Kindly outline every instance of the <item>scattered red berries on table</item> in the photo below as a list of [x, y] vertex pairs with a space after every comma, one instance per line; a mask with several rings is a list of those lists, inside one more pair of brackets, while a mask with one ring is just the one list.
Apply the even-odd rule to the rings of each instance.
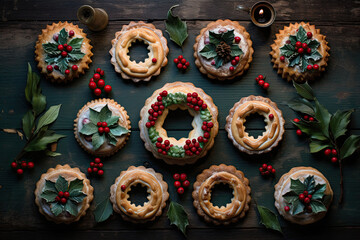
[[181, 174], [176, 173], [173, 175], [174, 181], [175, 179], [174, 185], [177, 190], [178, 194], [183, 194], [184, 192], [184, 188], [186, 188], [190, 186], [190, 182], [187, 179], [187, 175], [185, 173], [181, 173]]
[[299, 128], [296, 132], [297, 135], [300, 136], [302, 135], [302, 132]]
[[270, 165], [268, 165], [264, 163], [259, 169], [259, 171], [261, 175], [266, 177], [270, 176], [274, 176], [276, 172], [276, 170]]
[[190, 65], [190, 63], [181, 55], [178, 56], [178, 57], [173, 60], [175, 64], [176, 64], [178, 69], [186, 70]]
[[[100, 96], [101, 95], [103, 91], [100, 89], [103, 89], [105, 93], [109, 94], [112, 91], [112, 87], [110, 85], [106, 85], [105, 82], [101, 77], [104, 76], [104, 72], [101, 68], [97, 68], [92, 78], [90, 79], [89, 84], [89, 88], [93, 91], [96, 96]], [[77, 65], [73, 65], [73, 67], [75, 66]]]
[[184, 193], [184, 188], [183, 187], [179, 187], [177, 190], [177, 193], [181, 195]]
[[90, 166], [87, 170], [89, 174], [95, 174], [93, 175], [97, 174], [95, 175], [102, 176], [104, 174], [104, 170], [102, 169], [103, 167], [103, 163], [102, 163], [100, 158], [96, 158], [95, 157], [94, 162], [90, 162]]
[[29, 169], [35, 168], [34, 167], [34, 163], [30, 161], [31, 162], [27, 162], [23, 160], [24, 161], [19, 162], [13, 161], [11, 164], [11, 168], [12, 168], [17, 171], [15, 172], [19, 175], [22, 175], [24, 173], [24, 169], [28, 168]]
[[266, 77], [262, 75], [259, 75], [259, 76], [255, 78], [255, 79], [259, 86], [260, 86], [264, 89], [266, 90], [270, 87], [269, 83], [265, 82]]

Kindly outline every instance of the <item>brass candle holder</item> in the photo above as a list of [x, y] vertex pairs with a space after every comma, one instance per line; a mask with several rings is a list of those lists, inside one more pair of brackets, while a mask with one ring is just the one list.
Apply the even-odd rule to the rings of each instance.
[[79, 8], [77, 12], [77, 16], [80, 22], [86, 25], [90, 30], [95, 31], [100, 31], [104, 29], [105, 29], [108, 24], [108, 15], [104, 9], [98, 8], [94, 8], [88, 5], [84, 5]]
[[276, 17], [276, 12], [274, 8], [270, 3], [265, 1], [255, 3], [251, 8], [249, 8], [241, 5], [237, 6], [237, 10], [242, 10], [250, 14], [251, 20], [256, 26], [261, 27], [267, 27], [271, 26], [274, 21]]

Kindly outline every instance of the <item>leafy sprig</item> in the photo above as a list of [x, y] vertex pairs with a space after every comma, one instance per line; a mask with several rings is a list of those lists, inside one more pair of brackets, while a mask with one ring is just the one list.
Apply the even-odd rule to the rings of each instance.
[[293, 110], [302, 114], [306, 114], [314, 117], [315, 121], [302, 120], [298, 122], [293, 121], [291, 122], [310, 138], [310, 153], [316, 153], [326, 148], [331, 148], [336, 149], [339, 157], [340, 179], [341, 190], [339, 202], [341, 204], [343, 197], [343, 178], [342, 161], [355, 153], [360, 147], [360, 135], [349, 135], [344, 142], [344, 137], [347, 131], [348, 126], [350, 122], [351, 114], [355, 111], [352, 109], [343, 111], [339, 110], [332, 115], [323, 105], [321, 105], [315, 96], [313, 90], [308, 84], [309, 83], [299, 84], [292, 82], [297, 92], [302, 98], [292, 100], [287, 104]]
[[260, 221], [259, 223], [263, 225], [267, 228], [270, 229], [283, 233], [279, 222], [277, 216], [274, 212], [267, 208], [263, 206], [259, 205], [257, 205], [257, 212], [258, 212], [260, 217]]
[[189, 224], [188, 217], [188, 215], [182, 205], [179, 204], [175, 202], [171, 201], [169, 207], [167, 214], [169, 220], [171, 225], [175, 225], [186, 237], [186, 228]]
[[169, 10], [167, 14], [167, 19], [165, 20], [166, 32], [170, 35], [170, 39], [174, 42], [179, 46], [181, 47], [188, 36], [186, 22], [181, 20], [178, 16], [174, 16], [172, 13], [172, 9], [179, 6], [180, 5], [173, 5]]

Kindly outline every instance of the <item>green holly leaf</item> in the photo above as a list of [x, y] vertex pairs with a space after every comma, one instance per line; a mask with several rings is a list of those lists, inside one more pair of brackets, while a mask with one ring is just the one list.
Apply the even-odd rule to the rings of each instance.
[[303, 203], [298, 199], [298, 200], [294, 202], [291, 206], [290, 212], [292, 215], [296, 215], [301, 213], [303, 212], [305, 207]]
[[310, 40], [309, 44], [308, 42], [308, 47], [312, 49], [317, 49], [320, 45], [320, 44], [317, 40], [313, 39], [314, 40]]
[[[291, 43], [291, 45], [294, 45], [295, 45], [297, 41], [296, 36], [292, 35], [291, 36], [290, 34], [289, 39]], [[294, 46], [293, 46], [294, 50], [295, 50]]]
[[112, 116], [106, 121], [108, 126], [109, 127], [110, 127], [114, 125], [118, 124], [119, 116]]
[[358, 135], [352, 135], [348, 137], [343, 144], [340, 150], [340, 158], [343, 159], [344, 159], [350, 156], [357, 150], [360, 148], [360, 136]]
[[306, 114], [313, 116], [315, 115], [314, 108], [312, 104], [307, 100], [303, 98], [298, 98], [294, 99], [290, 100], [287, 105], [293, 110], [301, 113]]
[[87, 135], [92, 135], [97, 132], [98, 132], [98, 127], [92, 122], [90, 122], [88, 123], [82, 126], [84, 127], [80, 130], [81, 135], [82, 134]]
[[332, 116], [325, 107], [323, 107], [315, 98], [315, 117], [320, 124], [323, 134], [327, 137], [329, 137], [329, 125], [331, 117]]
[[90, 111], [89, 114], [89, 119], [92, 123], [96, 124], [98, 124], [96, 123], [100, 121], [99, 116], [99, 112], [98, 112], [95, 110], [91, 108], [88, 110]]
[[209, 39], [210, 43], [214, 44], [216, 47], [222, 40], [221, 38], [222, 34], [218, 34], [212, 31], [209, 31]]
[[274, 230], [279, 232], [282, 233], [282, 230], [279, 222], [277, 217], [274, 212], [263, 206], [257, 205], [257, 209], [260, 216], [260, 224], [263, 224], [266, 228]]
[[54, 122], [57, 118], [60, 110], [61, 104], [53, 106], [52, 106], [39, 118], [38, 125], [36, 131], [35, 129], [35, 134], [43, 127], [49, 125]]
[[291, 204], [298, 200], [299, 198], [298, 194], [293, 191], [290, 191], [283, 195], [283, 197], [287, 203]]
[[327, 211], [327, 209], [325, 205], [320, 201], [316, 200], [313, 200], [310, 203], [311, 208], [312, 206], [312, 212], [316, 214], [317, 213]]
[[45, 58], [45, 62], [46, 62], [51, 65], [52, 64], [57, 63], [61, 57], [60, 55], [59, 57], [60, 52], [59, 50], [59, 54], [58, 52], [55, 56], [51, 56], [50, 54], [47, 54]]
[[45, 53], [52, 52], [56, 51], [60, 53], [60, 51], [58, 49], [58, 44], [50, 42], [42, 44], [43, 48], [45, 52]]
[[291, 179], [291, 184], [290, 189], [296, 193], [296, 194], [300, 194], [304, 192], [305, 189], [306, 191], [306, 188], [302, 182], [298, 179]]
[[332, 147], [331, 144], [328, 143], [323, 141], [315, 140], [311, 140], [310, 145], [309, 143], [310, 148], [310, 152], [313, 153], [319, 152], [320, 151], [326, 148]]
[[217, 56], [216, 49], [215, 45], [211, 44], [206, 44], [208, 45], [205, 45], [203, 49], [200, 51], [200, 55], [206, 58], [206, 59], [210, 59], [215, 57]]
[[[229, 30], [221, 34], [221, 38], [223, 42], [224, 41], [227, 45], [231, 46], [233, 43], [235, 35], [234, 34], [234, 30], [232, 29], [233, 30]], [[236, 46], [238, 46], [237, 44]], [[235, 56], [237, 56], [236, 54]]]
[[325, 190], [326, 190], [326, 184], [320, 184], [316, 185], [314, 193], [312, 195], [312, 200], [319, 200], [317, 199], [321, 200], [323, 198]]
[[57, 202], [56, 203], [52, 203], [50, 208], [52, 213], [56, 216], [57, 216], [63, 212], [64, 210], [64, 205], [61, 204]]
[[67, 43], [68, 38], [68, 34], [66, 30], [65, 29], [64, 27], [59, 33], [58, 38], [58, 42], [59, 44], [63, 44]]
[[300, 59], [300, 64], [299, 66], [301, 70], [301, 72], [305, 72], [307, 69], [307, 65], [308, 67], [309, 63], [306, 58], [302, 57]]
[[170, 224], [173, 225], [177, 226], [177, 227], [186, 237], [186, 227], [189, 225], [188, 216], [182, 205], [179, 204], [175, 202], [171, 201], [169, 207], [167, 214], [169, 221], [170, 219]]
[[243, 52], [237, 44], [233, 44], [232, 46], [231, 44], [231, 51], [230, 55], [233, 57], [237, 56], [241, 56], [243, 53]]
[[[284, 46], [280, 48], [280, 51], [281, 55], [286, 56], [284, 57], [289, 57], [298, 52], [295, 51], [295, 47], [291, 44], [285, 44]], [[295, 41], [294, 45], [296, 43]]]
[[60, 57], [56, 63], [59, 67], [60, 72], [63, 74], [65, 73], [65, 71], [68, 67], [69, 61], [69, 57], [64, 57], [66, 58], [61, 57], [61, 59]]
[[216, 56], [215, 59], [215, 67], [217, 68], [221, 67], [223, 63], [223, 59], [218, 56]]
[[294, 81], [293, 80], [293, 85], [295, 88], [298, 94], [304, 98], [308, 100], [314, 100], [315, 98], [313, 91], [309, 84], [306, 82], [302, 84], [299, 84]]
[[323, 134], [321, 126], [319, 122], [310, 122], [304, 121], [296, 122], [292, 121], [293, 124], [298, 127], [301, 131], [309, 136], [310, 136], [311, 139], [313, 139], [321, 141], [328, 141], [328, 138]]
[[302, 43], [307, 41], [308, 40], [307, 36], [307, 32], [305, 30], [302, 26], [300, 26], [296, 34], [296, 37], [298, 41], [302, 42]]
[[76, 204], [74, 204], [70, 199], [70, 201], [68, 200], [65, 205], [64, 207], [67, 212], [69, 213], [73, 216], [77, 216], [78, 214], [78, 208]]
[[347, 131], [347, 127], [350, 122], [350, 119], [351, 115], [354, 111], [354, 109], [350, 109], [352, 110], [342, 111], [339, 110], [331, 117], [330, 122], [330, 128], [332, 135], [333, 136], [335, 140], [339, 137], [345, 135], [346, 131]]
[[109, 109], [107, 104], [100, 110], [99, 117], [99, 121], [104, 122], [106, 122], [112, 115], [112, 113], [110, 109]]
[[22, 119], [23, 131], [27, 139], [29, 139], [33, 129], [34, 125], [35, 117], [33, 113], [33, 111], [29, 110], [23, 117]]
[[45, 201], [49, 203], [50, 202], [54, 202], [56, 197], [59, 195], [55, 192], [51, 191], [43, 191], [40, 195], [41, 198], [45, 200]]
[[83, 182], [83, 180], [81, 180], [77, 178], [75, 179], [69, 183], [69, 187], [68, 192], [70, 193], [70, 197], [72, 193], [78, 192], [82, 190], [84, 185]]
[[49, 143], [50, 144], [56, 142], [60, 139], [66, 137], [65, 135], [57, 134], [56, 135], [53, 131], [47, 130], [49, 131], [45, 131], [45, 135], [41, 136], [39, 135], [30, 142], [28, 143], [24, 149], [24, 150], [28, 152], [37, 151], [41, 151], [46, 149]]
[[102, 222], [108, 219], [113, 213], [113, 207], [111, 202], [107, 196], [105, 199], [98, 204], [97, 204], [96, 208], [93, 213], [94, 213], [95, 221], [98, 222]]
[[82, 59], [85, 55], [82, 51], [81, 53], [81, 50], [75, 50], [77, 49], [73, 50], [69, 53], [68, 52], [68, 57], [65, 59], [69, 58], [71, 62], [72, 61], [78, 61]]
[[312, 54], [305, 54], [302, 56], [306, 59], [310, 59], [314, 61], [317, 61], [321, 59], [322, 57], [322, 55], [316, 50], [315, 50], [310, 53]]
[[128, 133], [130, 131], [124, 127], [123, 127], [119, 125], [118, 126], [114, 128], [110, 128], [110, 132], [115, 136], [119, 136], [118, 137]]
[[172, 13], [172, 9], [180, 5], [173, 5], [169, 10], [167, 14], [167, 18], [165, 21], [166, 32], [170, 35], [170, 39], [176, 43], [177, 45], [181, 47], [188, 36], [186, 22], [181, 20], [178, 16], [174, 16]]
[[293, 54], [291, 58], [289, 58], [289, 66], [292, 67], [300, 63], [300, 60], [301, 58], [299, 54]]
[[84, 193], [80, 191], [74, 191], [70, 192], [70, 194], [69, 199], [77, 203], [81, 203], [87, 195]]
[[45, 185], [43, 190], [44, 192], [47, 191], [53, 192], [57, 194], [58, 192], [55, 186], [55, 183], [51, 181], [45, 179]]
[[65, 178], [60, 175], [56, 181], [55, 183], [55, 187], [59, 193], [61, 191], [63, 192], [68, 191], [68, 182]]
[[96, 150], [102, 146], [105, 141], [105, 136], [104, 134], [100, 135], [99, 133], [95, 133], [92, 137], [92, 141], [93, 149]]
[[117, 139], [111, 132], [107, 134], [109, 135], [108, 136], [109, 142], [110, 144], [116, 146], [118, 140]]
[[308, 176], [304, 181], [304, 183], [306, 190], [307, 192], [308, 190], [308, 194], [313, 194], [315, 190], [315, 181], [314, 176], [310, 175], [312, 176]]
[[73, 38], [69, 41], [68, 45], [69, 45], [74, 49], [72, 50], [76, 49], [76, 50], [81, 48], [82, 42], [83, 42], [83, 38]]

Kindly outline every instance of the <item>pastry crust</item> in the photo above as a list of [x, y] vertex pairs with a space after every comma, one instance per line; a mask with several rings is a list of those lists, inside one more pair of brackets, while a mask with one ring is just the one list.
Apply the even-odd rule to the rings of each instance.
[[89, 108], [95, 109], [99, 111], [104, 106], [107, 104], [113, 115], [119, 116], [119, 122], [118, 120], [119, 125], [124, 127], [130, 130], [131, 128], [129, 117], [126, 110], [119, 104], [113, 100], [104, 98], [102, 99], [96, 99], [89, 102], [81, 108], [77, 114], [77, 118], [74, 121], [74, 131], [75, 137], [77, 141], [84, 150], [89, 153], [96, 156], [110, 156], [114, 154], [124, 146], [129, 138], [130, 132], [117, 138], [117, 142], [116, 146], [111, 145], [106, 142], [99, 148], [97, 150], [93, 150], [93, 145], [92, 147], [91, 141], [86, 141], [84, 136], [79, 132], [83, 125], [82, 120], [89, 117]]
[[[67, 224], [78, 221], [81, 217], [85, 215], [87, 210], [90, 206], [90, 204], [94, 197], [93, 194], [93, 188], [90, 184], [90, 181], [86, 178], [85, 174], [80, 171], [79, 168], [72, 168], [67, 164], [65, 165], [57, 165], [55, 169], [53, 168], [48, 169], [46, 173], [42, 174], [40, 180], [37, 182], [35, 192], [34, 190], [35, 198], [35, 202], [39, 209], [40, 213], [44, 215], [46, 219], [54, 222], [58, 224], [63, 223]], [[62, 213], [56, 216], [51, 212], [49, 203], [42, 199], [40, 196], [45, 185], [45, 180], [49, 180], [55, 182], [61, 174], [67, 181], [71, 181], [75, 179], [83, 179], [83, 183], [84, 185], [82, 190], [87, 196], [83, 200], [78, 206], [79, 211], [77, 216], [73, 216], [67, 213]]]
[[[228, 137], [239, 150], [248, 154], [260, 154], [268, 152], [278, 145], [281, 140], [285, 130], [284, 127], [285, 121], [279, 108], [278, 110], [276, 103], [272, 102], [269, 98], [265, 98], [260, 96], [252, 96], [242, 98], [239, 102], [235, 103], [226, 119], [226, 124], [225, 129], [228, 133]], [[245, 130], [244, 124], [246, 121], [246, 117], [253, 113], [257, 113], [264, 116], [266, 125], [265, 127], [266, 131], [260, 136], [255, 139], [254, 137], [249, 135]], [[271, 113], [274, 116], [272, 120], [268, 117]]]
[[333, 192], [331, 188], [330, 184], [323, 174], [316, 169], [311, 167], [295, 167], [281, 177], [279, 181], [275, 186], [274, 199], [275, 197], [275, 205], [278, 211], [285, 219], [289, 221], [297, 224], [304, 225], [310, 224], [320, 220], [326, 215], [326, 212], [321, 212], [316, 214], [311, 212], [311, 213], [306, 212], [293, 216], [289, 212], [285, 212], [284, 207], [287, 205], [283, 197], [284, 194], [290, 191], [291, 179], [303, 181], [310, 175], [314, 176], [316, 183], [321, 184], [326, 184], [326, 189], [324, 194], [330, 196], [330, 200], [327, 202], [326, 207], [329, 208], [333, 198]]
[[[273, 68], [278, 69], [277, 73], [283, 76], [281, 77], [289, 81], [293, 80], [300, 83], [304, 82], [308, 80], [313, 80], [321, 75], [321, 72], [324, 72], [327, 65], [327, 62], [330, 55], [329, 52], [330, 48], [327, 41], [325, 40], [326, 36], [320, 34], [320, 29], [316, 29], [315, 25], [311, 25], [308, 23], [303, 22], [299, 23], [291, 24], [289, 26], [285, 26], [283, 30], [280, 30], [278, 34], [276, 34], [276, 38], [271, 46], [272, 50], [270, 53], [272, 60], [270, 61], [274, 63]], [[287, 58], [284, 62], [280, 62], [280, 48], [285, 44], [286, 40], [288, 40], [290, 35], [295, 35], [297, 29], [301, 26], [308, 32], [312, 32], [313, 38], [319, 41], [320, 45], [317, 49], [322, 56], [320, 60], [315, 63], [319, 65], [319, 71], [311, 71], [300, 72], [299, 66], [289, 67], [288, 62]]]
[[[222, 80], [229, 80], [242, 75], [249, 67], [252, 60], [252, 56], [254, 51], [252, 47], [252, 42], [249, 34], [244, 27], [237, 22], [227, 19], [225, 20], [218, 20], [214, 22], [209, 23], [206, 28], [203, 28], [200, 33], [196, 38], [195, 43], [193, 47], [194, 51], [195, 63], [199, 69], [201, 73], [206, 74], [208, 78]], [[235, 67], [234, 71], [230, 71], [229, 68], [232, 64], [230, 62], [222, 66], [218, 69], [211, 64], [211, 60], [208, 60], [200, 55], [200, 52], [204, 46], [204, 40], [209, 36], [209, 31], [214, 31], [218, 33], [219, 29], [225, 29], [230, 30], [234, 29], [235, 35], [241, 37], [241, 42], [240, 40], [239, 46], [244, 53], [240, 58], [239, 64]]]
[[[194, 200], [193, 205], [197, 209], [197, 213], [205, 219], [205, 221], [213, 223], [217, 225], [223, 224], [226, 225], [235, 222], [244, 217], [246, 213], [249, 209], [249, 205], [251, 201], [250, 192], [251, 194], [251, 189], [249, 186], [249, 180], [245, 178], [243, 172], [238, 170], [233, 166], [229, 166], [222, 164], [218, 166], [214, 165], [207, 169], [197, 176], [196, 181], [193, 186], [194, 188], [192, 195]], [[220, 183], [224, 183], [229, 185], [233, 190], [233, 197], [230, 203], [225, 206], [220, 207], [214, 206], [211, 202], [211, 190], [215, 185]]]
[[[137, 22], [130, 21], [129, 25], [124, 25], [121, 31], [115, 33], [115, 37], [112, 41], [112, 47], [109, 51], [111, 55], [111, 63], [115, 66], [115, 71], [121, 74], [122, 78], [126, 79], [130, 79], [135, 82], [144, 81], [149, 81], [152, 76], [156, 76], [160, 74], [161, 68], [167, 65], [167, 55], [169, 51], [166, 38], [163, 35], [161, 30], [155, 28], [154, 24], [148, 24], [141, 21]], [[148, 57], [143, 61], [138, 62], [132, 61], [128, 55], [131, 44], [137, 40], [140, 40], [147, 44], [149, 52]], [[156, 63], [152, 62], [153, 57], [157, 59]]]
[[[85, 70], [89, 69], [89, 64], [92, 62], [91, 57], [94, 55], [91, 51], [92, 47], [90, 44], [90, 40], [86, 37], [86, 33], [76, 25], [73, 25], [73, 23], [70, 23], [66, 22], [53, 23], [52, 25], [47, 25], [47, 28], [42, 30], [42, 34], [38, 36], [38, 40], [35, 47], [35, 59], [38, 63], [38, 67], [41, 72], [45, 75], [47, 79], [51, 80], [53, 82], [62, 83], [66, 83], [73, 80], [74, 78], [78, 78], [80, 75], [85, 73]], [[42, 45], [48, 42], [53, 42], [53, 35], [60, 32], [64, 27], [68, 32], [72, 29], [75, 33], [74, 37], [84, 38], [83, 39], [81, 50], [85, 55], [81, 60], [74, 62], [70, 62], [74, 65], [78, 65], [78, 70], [74, 71], [70, 70], [70, 74], [66, 75], [63, 74], [59, 71], [55, 70], [50, 73], [47, 70], [47, 65], [48, 65], [45, 61], [46, 54], [45, 53]]]
[[[110, 190], [110, 199], [113, 204], [113, 209], [118, 213], [120, 213], [124, 220], [130, 221], [136, 223], [142, 223], [155, 220], [155, 218], [162, 214], [162, 209], [166, 206], [166, 202], [169, 197], [167, 183], [163, 179], [161, 174], [154, 171], [154, 169], [150, 168], [130, 166], [126, 171], [122, 171], [119, 177], [115, 181]], [[131, 191], [131, 187], [137, 184], [141, 184], [143, 186], [147, 187], [149, 195], [148, 200], [143, 206], [136, 206], [130, 201], [128, 192]], [[126, 186], [125, 190], [121, 189], [122, 185]]]
[[[196, 87], [191, 83], [176, 82], [165, 84], [163, 87], [155, 91], [152, 96], [147, 99], [140, 113], [140, 122], [139, 120], [140, 136], [145, 143], [145, 148], [153, 153], [154, 157], [164, 160], [168, 164], [184, 165], [194, 163], [198, 159], [206, 155], [208, 150], [211, 149], [214, 143], [214, 139], [217, 135], [219, 126], [217, 121], [218, 113], [218, 109], [210, 96], [205, 93], [202, 89]], [[165, 90], [169, 93], [174, 93], [179, 92], [187, 94], [188, 93], [197, 92], [199, 96], [205, 103], [212, 116], [213, 127], [210, 133], [210, 137], [205, 145], [199, 155], [187, 156], [186, 154], [184, 158], [174, 157], [168, 155], [164, 155], [158, 152], [156, 147], [151, 142], [146, 125], [147, 120], [149, 116], [148, 110], [151, 109], [152, 104], [157, 101], [157, 96]], [[156, 122], [155, 127], [160, 137], [164, 140], [169, 140], [173, 145], [184, 146], [187, 139], [194, 139], [201, 135], [201, 129], [203, 121], [199, 116], [199, 114], [192, 109], [183, 104], [174, 104], [164, 109], [163, 114], [159, 116]], [[162, 126], [170, 109], [170, 110], [174, 110], [178, 108], [189, 111], [190, 115], [194, 116], [194, 119], [192, 123], [193, 130], [190, 131], [188, 136], [180, 139], [176, 139], [171, 137], [168, 137], [167, 132]]]

